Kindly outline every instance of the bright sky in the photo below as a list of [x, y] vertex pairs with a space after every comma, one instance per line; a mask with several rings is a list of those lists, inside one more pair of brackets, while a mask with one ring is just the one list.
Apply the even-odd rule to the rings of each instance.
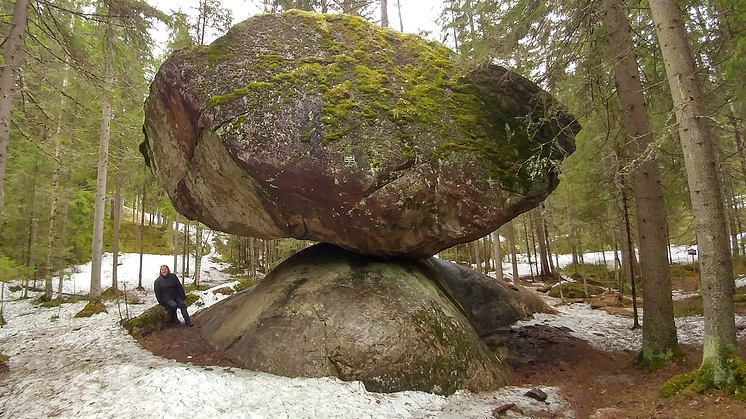
[[[439, 29], [435, 21], [442, 7], [442, 0], [400, 0], [404, 32], [417, 34], [421, 31], [429, 31], [433, 33], [428, 38], [438, 39]], [[250, 0], [222, 0], [223, 6], [229, 8], [232, 12], [234, 25], [256, 14], [261, 13], [261, 8], [255, 4], [257, 2]], [[172, 10], [178, 10], [193, 15], [200, 0], [147, 0], [147, 2], [162, 11], [168, 13]], [[396, 0], [388, 0], [388, 11], [390, 27], [399, 30], [399, 20], [396, 5]], [[156, 25], [157, 30], [153, 35], [157, 41], [165, 44], [168, 34], [164, 24]], [[221, 34], [209, 36], [207, 42], [210, 43]]]

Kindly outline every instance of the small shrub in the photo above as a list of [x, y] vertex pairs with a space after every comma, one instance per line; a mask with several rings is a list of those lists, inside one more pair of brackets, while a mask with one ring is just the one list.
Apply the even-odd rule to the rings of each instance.
[[77, 313], [74, 317], [79, 318], [86, 317], [90, 317], [95, 314], [102, 313], [106, 313], [108, 312], [105, 305], [100, 301], [98, 302], [89, 302], [81, 311]]
[[235, 292], [233, 288], [229, 287], [225, 286], [227, 287], [223, 287], [213, 290], [213, 294], [217, 294], [219, 293], [225, 295], [231, 295]]

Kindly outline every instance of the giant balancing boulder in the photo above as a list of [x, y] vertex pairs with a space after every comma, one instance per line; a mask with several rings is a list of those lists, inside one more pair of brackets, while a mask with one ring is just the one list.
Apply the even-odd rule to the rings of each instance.
[[448, 395], [461, 388], [476, 392], [491, 390], [510, 383], [510, 368], [485, 346], [465, 315], [462, 307], [433, 268], [424, 261], [361, 255], [327, 244], [318, 244], [293, 256], [281, 264], [255, 286], [230, 297], [196, 314], [201, 333], [213, 346], [230, 354], [250, 369], [294, 377], [316, 377], [333, 376], [345, 380], [359, 380], [371, 391], [386, 392], [418, 390]]
[[266, 238], [290, 237], [332, 243], [357, 253], [424, 258], [453, 245], [481, 237], [544, 200], [557, 185], [557, 163], [574, 151], [574, 136], [580, 128], [571, 115], [532, 82], [493, 64], [465, 69], [455, 63], [453, 52], [440, 44], [376, 26], [356, 17], [291, 11], [280, 15], [260, 15], [238, 24], [208, 47], [200, 46], [176, 51], [159, 69], [145, 104], [145, 140], [140, 147], [156, 178], [179, 212], [212, 228], [239, 235]]

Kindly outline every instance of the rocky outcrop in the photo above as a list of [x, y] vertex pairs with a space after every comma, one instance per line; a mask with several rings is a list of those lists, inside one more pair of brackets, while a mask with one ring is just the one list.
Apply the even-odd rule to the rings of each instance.
[[359, 380], [371, 391], [420, 390], [449, 395], [459, 388], [483, 392], [509, 383], [509, 368], [487, 348], [477, 335], [445, 283], [426, 266], [421, 263], [398, 258], [390, 259], [356, 254], [328, 244], [320, 244], [304, 250], [284, 262], [258, 284], [196, 314], [203, 336], [217, 348], [240, 360], [247, 368], [280, 375], [310, 377], [333, 376], [346, 380]]
[[478, 273], [454, 263], [436, 258], [431, 258], [423, 262], [433, 269], [436, 274], [446, 283], [463, 308], [467, 317], [472, 325], [480, 336], [486, 336], [495, 331], [503, 330], [519, 320], [529, 318], [534, 312], [557, 313], [535, 294], [525, 288], [504, 282]]
[[146, 100], [143, 151], [159, 184], [165, 188], [177, 211], [210, 227], [234, 234], [263, 238], [291, 237], [331, 243], [362, 254], [427, 257], [445, 248], [483, 236], [519, 214], [539, 204], [557, 185], [556, 164], [574, 150], [573, 136], [580, 128], [573, 118], [535, 84], [494, 64], [466, 70], [454, 64], [452, 52], [442, 45], [390, 30], [383, 30], [356, 17], [291, 11], [280, 15], [262, 15], [238, 24], [209, 47], [197, 47], [177, 51], [161, 66]]

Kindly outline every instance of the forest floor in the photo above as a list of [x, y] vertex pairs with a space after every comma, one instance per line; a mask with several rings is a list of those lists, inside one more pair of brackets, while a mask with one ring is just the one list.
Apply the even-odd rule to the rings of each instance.
[[[684, 357], [653, 373], [639, 368], [634, 364], [639, 351], [628, 349], [602, 348], [572, 334], [574, 330], [562, 325], [552, 325], [544, 322], [514, 326], [511, 348], [514, 357], [508, 360], [514, 371], [513, 386], [522, 387], [550, 386], [559, 388], [569, 409], [574, 412], [576, 418], [614, 419], [637, 418], [705, 418], [746, 419], [746, 403], [718, 392], [707, 394], [682, 394], [669, 399], [661, 399], [658, 395], [659, 388], [671, 377], [696, 369], [701, 361], [701, 345], [683, 344]], [[204, 340], [199, 330], [200, 324], [198, 314], [194, 319], [195, 327], [173, 326], [139, 339], [139, 343], [154, 354], [184, 363], [204, 366], [241, 367], [240, 363], [227, 354], [216, 350]], [[575, 311], [587, 309], [587, 302], [574, 300], [563, 303], [556, 299], [546, 298], [552, 304], [558, 306], [576, 306]], [[560, 417], [558, 411], [532, 412], [533, 417]], [[737, 313], [746, 317], [746, 301], [736, 304]], [[746, 360], [746, 339], [740, 339], [739, 354]], [[691, 292], [691, 282], [680, 280], [681, 292]], [[597, 325], [600, 331], [590, 332], [600, 338], [615, 338], [612, 336], [604, 336], [603, 325]], [[543, 285], [538, 283], [525, 283], [530, 286]], [[744, 324], [739, 324], [739, 331], [744, 331]]]
[[[658, 399], [659, 385], [676, 374], [692, 370], [699, 365], [705, 325], [694, 304], [686, 307], [687, 316], [675, 319], [679, 341], [687, 352], [687, 357], [653, 374], [636, 369], [633, 362], [641, 347], [641, 329], [631, 329], [632, 319], [592, 308], [587, 301], [557, 299], [539, 294], [559, 311], [555, 314], [537, 314], [512, 326], [514, 385], [484, 393], [457, 392], [447, 397], [416, 391], [385, 393], [368, 392], [360, 382], [345, 382], [332, 378], [289, 378], [242, 369], [234, 359], [213, 350], [199, 335], [200, 311], [226, 297], [216, 290], [236, 284], [222, 265], [208, 256], [202, 264], [202, 282], [212, 288], [198, 292], [199, 301], [189, 308], [196, 327], [173, 326], [138, 342], [118, 324], [122, 318], [136, 316], [156, 304], [151, 283], [161, 264], [170, 262], [170, 256], [146, 255], [143, 260], [144, 290], [137, 290], [140, 255], [126, 253], [120, 260], [120, 287], [137, 296], [142, 304], [122, 304], [107, 300], [108, 312], [85, 318], [74, 318], [87, 302], [66, 303], [59, 307], [43, 308], [33, 302], [39, 293], [21, 299], [21, 292], [5, 287], [3, 316], [8, 323], [0, 328], [0, 355], [7, 356], [4, 369], [0, 367], [0, 419], [35, 419], [40, 417], [129, 419], [139, 417], [210, 419], [222, 418], [425, 419], [488, 419], [496, 417], [494, 410], [510, 404], [517, 405], [499, 415], [502, 419], [553, 418], [746, 418], [746, 404], [720, 394], [678, 396], [669, 400]], [[66, 293], [86, 294], [90, 280], [90, 265], [77, 266], [63, 289]], [[746, 356], [746, 305], [738, 303], [736, 319], [742, 359]], [[676, 280], [674, 297], [678, 302], [690, 300], [696, 303], [696, 287]], [[537, 387], [549, 395], [544, 403], [525, 396], [525, 392]], [[520, 274], [529, 274], [528, 264], [518, 266]], [[746, 278], [737, 279], [738, 287], [746, 287]], [[681, 253], [686, 264], [686, 251], [683, 247], [673, 254]], [[104, 266], [110, 266], [110, 254], [106, 254]], [[527, 283], [537, 289], [540, 283]], [[101, 278], [110, 278], [106, 270]]]

